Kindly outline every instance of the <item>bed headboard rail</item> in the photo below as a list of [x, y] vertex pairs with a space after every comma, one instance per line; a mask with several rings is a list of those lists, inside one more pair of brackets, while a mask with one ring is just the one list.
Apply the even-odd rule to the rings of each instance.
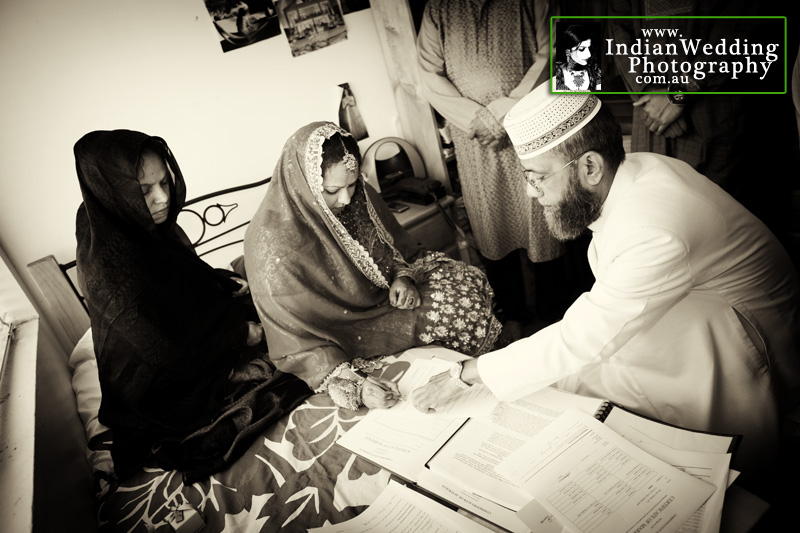
[[246, 228], [264, 196], [267, 186], [271, 177], [262, 180], [210, 193], [187, 201], [178, 217], [178, 223], [186, 233], [193, 245], [197, 254], [212, 266], [226, 268], [230, 264], [230, 260], [243, 253], [242, 244]]
[[[214, 267], [224, 267], [230, 264], [230, 260], [243, 253], [241, 245], [246, 227], [264, 196], [270, 177], [258, 181], [210, 193], [187, 201], [179, 215], [178, 222], [192, 242], [199, 256]], [[76, 264], [74, 260], [62, 264], [50, 255], [28, 264], [27, 269], [33, 281], [36, 299], [59, 341], [68, 354], [90, 326], [89, 316], [80, 291], [76, 285]]]
[[89, 316], [72, 283], [54, 256], [50, 255], [26, 265], [27, 269], [39, 293], [38, 300], [49, 322], [53, 326], [54, 332], [63, 346], [71, 350], [90, 326]]

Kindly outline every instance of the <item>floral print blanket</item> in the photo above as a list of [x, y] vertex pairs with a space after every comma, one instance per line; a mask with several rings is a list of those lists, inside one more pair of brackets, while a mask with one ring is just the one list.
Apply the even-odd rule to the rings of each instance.
[[[334, 443], [369, 412], [364, 408], [356, 412], [337, 408], [326, 394], [318, 394], [311, 397], [258, 438], [235, 464], [201, 482], [184, 486], [180, 472], [147, 468], [118, 486], [113, 486], [99, 499], [98, 518], [101, 531], [126, 532], [174, 532], [169, 520], [175, 517], [173, 513], [182, 504], [191, 504], [206, 522], [200, 533], [225, 532], [293, 532], [345, 521], [364, 511], [389, 483], [390, 473]], [[382, 371], [382, 376], [397, 380], [408, 367], [408, 360], [389, 357]]]

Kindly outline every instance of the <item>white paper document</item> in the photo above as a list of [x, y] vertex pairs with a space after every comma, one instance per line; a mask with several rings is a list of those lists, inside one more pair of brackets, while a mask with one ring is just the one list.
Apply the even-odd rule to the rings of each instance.
[[367, 459], [409, 481], [416, 481], [420, 471], [425, 468], [425, 464], [448, 439], [461, 427], [465, 420], [421, 414], [417, 417], [387, 416], [386, 410], [373, 410], [338, 440], [337, 444]]
[[734, 436], [693, 431], [653, 421], [620, 408], [611, 409], [604, 421], [605, 425], [634, 443], [638, 435], [645, 435], [651, 439], [673, 449], [689, 451], [698, 451], [716, 453], [729, 453]]
[[605, 420], [605, 425], [653, 456], [715, 486], [717, 489], [707, 501], [680, 529], [678, 533], [715, 533], [719, 530], [725, 493], [731, 479], [730, 463], [732, 457], [728, 452], [733, 437], [679, 429], [661, 424], [655, 424], [623, 409], [613, 409]]
[[556, 517], [565, 526], [584, 533], [675, 533], [715, 491], [715, 487], [665, 463], [640, 449], [588, 414], [570, 408], [496, 467], [498, 472], [515, 481]]
[[343, 523], [309, 529], [309, 533], [370, 533], [381, 532], [406, 533], [490, 533], [488, 529], [427, 497], [412, 490], [394, 481], [391, 481], [371, 506], [358, 516]]
[[717, 490], [710, 497], [679, 530], [679, 533], [715, 533], [719, 531], [720, 526], [725, 493], [730, 475], [730, 469], [731, 453], [712, 453], [684, 450], [676, 450], [644, 435], [632, 432], [624, 436], [635, 445], [659, 459], [695, 477], [715, 486]]
[[531, 496], [513, 481], [497, 472], [496, 466], [554, 420], [568, 408], [575, 408], [592, 415], [602, 404], [601, 400], [570, 394], [549, 387], [513, 402], [505, 402], [498, 404], [489, 418], [472, 418], [459, 431], [429, 463], [430, 469], [440, 475], [479, 495], [489, 499], [512, 510], [518, 510], [530, 501]]
[[[513, 533], [529, 533], [530, 529], [517, 516], [515, 512], [490, 500], [471, 492], [466, 488], [425, 468], [420, 474], [417, 483], [419, 487], [463, 509], [484, 519], [489, 522]], [[556, 530], [537, 529], [535, 533], [561, 533], [560, 525]]]
[[520, 521], [529, 526], [532, 533], [574, 533], [562, 525], [551, 512], [544, 508], [537, 500], [533, 499], [528, 502], [524, 507], [519, 510], [516, 514]]

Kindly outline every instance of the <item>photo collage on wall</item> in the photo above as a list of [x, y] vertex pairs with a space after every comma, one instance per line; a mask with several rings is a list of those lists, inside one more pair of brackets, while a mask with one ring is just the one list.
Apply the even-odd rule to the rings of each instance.
[[204, 0], [207, 10], [220, 37], [220, 42], [223, 52], [234, 50], [280, 35], [282, 28], [288, 41], [292, 55], [296, 57], [328, 46], [347, 39], [347, 32], [344, 20], [344, 15], [371, 7], [368, 0]]

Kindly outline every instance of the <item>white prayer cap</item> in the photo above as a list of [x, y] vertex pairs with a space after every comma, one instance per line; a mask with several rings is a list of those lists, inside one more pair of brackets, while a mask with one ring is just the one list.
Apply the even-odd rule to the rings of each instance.
[[548, 80], [535, 88], [512, 107], [505, 117], [504, 126], [520, 159], [531, 159], [551, 149], [564, 141], [581, 129], [593, 118], [600, 108], [602, 102], [595, 96], [591, 94], [550, 93], [551, 81]]

